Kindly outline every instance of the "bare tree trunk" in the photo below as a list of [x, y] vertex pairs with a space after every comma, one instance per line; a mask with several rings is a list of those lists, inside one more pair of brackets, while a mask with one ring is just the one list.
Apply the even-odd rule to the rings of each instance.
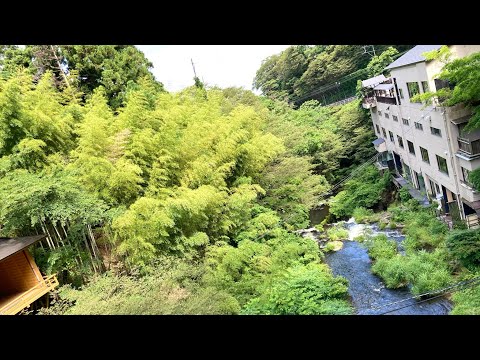
[[57, 63], [58, 68], [62, 75], [66, 84], [67, 84], [68, 88], [70, 88], [70, 84], [64, 72], [61, 67], [61, 65], [57, 56], [54, 48], [53, 45], [50, 45], [50, 47], [52, 51], [52, 53]]

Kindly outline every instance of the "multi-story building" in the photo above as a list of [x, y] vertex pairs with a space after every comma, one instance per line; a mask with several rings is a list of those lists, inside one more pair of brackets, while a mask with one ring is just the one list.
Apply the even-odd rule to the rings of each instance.
[[[406, 180], [422, 193], [427, 194], [430, 200], [437, 200], [445, 213], [452, 213], [457, 210], [461, 219], [476, 217], [480, 214], [480, 193], [473, 188], [468, 180], [468, 175], [471, 171], [480, 167], [480, 131], [466, 133], [462, 131], [471, 116], [471, 111], [461, 104], [451, 107], [440, 107], [437, 100], [432, 100], [429, 104], [410, 101], [413, 96], [430, 90], [435, 91], [450, 84], [436, 78], [444, 64], [438, 60], [426, 61], [422, 54], [427, 51], [439, 49], [442, 45], [417, 45], [385, 68], [390, 72], [390, 77], [386, 78], [382, 75], [363, 81], [363, 86], [367, 94], [363, 101], [363, 108], [370, 108], [374, 131], [378, 138], [374, 143], [384, 164], [395, 170], [398, 177]], [[462, 57], [480, 51], [480, 45], [450, 45], [452, 59]]]

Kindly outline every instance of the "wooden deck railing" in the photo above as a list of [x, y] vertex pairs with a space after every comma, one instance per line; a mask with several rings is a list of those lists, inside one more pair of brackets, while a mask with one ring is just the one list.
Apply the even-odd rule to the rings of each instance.
[[47, 277], [44, 277], [42, 282], [40, 282], [36, 285], [30, 289], [20, 294], [14, 298], [1, 308], [0, 309], [0, 315], [13, 315], [18, 313], [23, 309], [27, 307], [36, 300], [59, 285], [58, 281], [55, 275], [51, 275]]

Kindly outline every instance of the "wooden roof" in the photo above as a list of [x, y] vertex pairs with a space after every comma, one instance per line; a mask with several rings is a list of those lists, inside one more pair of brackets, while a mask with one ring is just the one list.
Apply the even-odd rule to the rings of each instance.
[[0, 261], [20, 251], [29, 246], [46, 237], [46, 235], [35, 235], [37, 236], [32, 236], [12, 238], [0, 238]]

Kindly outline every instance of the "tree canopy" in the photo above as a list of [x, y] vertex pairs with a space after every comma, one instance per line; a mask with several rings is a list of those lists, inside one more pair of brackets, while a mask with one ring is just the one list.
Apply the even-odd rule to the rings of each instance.
[[85, 100], [99, 86], [103, 86], [110, 106], [115, 109], [123, 105], [126, 95], [128, 86], [131, 86], [142, 78], [148, 78], [158, 92], [163, 90], [163, 85], [155, 79], [150, 70], [153, 66], [140, 50], [131, 45], [27, 45], [22, 48], [18, 46], [4, 45], [0, 50], [0, 63], [1, 73], [5, 76], [13, 76], [16, 70], [25, 68], [38, 79], [47, 71], [52, 71], [55, 75], [57, 86], [66, 86], [64, 73], [71, 74], [69, 81], [73, 83], [83, 95]]
[[335, 82], [342, 77], [364, 68], [371, 62], [369, 72], [376, 72], [394, 55], [394, 50], [401, 52], [410, 49], [412, 45], [396, 45], [394, 49], [391, 45], [375, 45], [376, 52], [382, 54], [370, 60], [369, 55], [364, 50], [362, 45], [296, 45], [288, 48], [279, 54], [273, 55], [265, 59], [256, 74], [253, 85], [256, 89], [260, 89], [262, 93], [272, 99], [292, 101], [297, 98], [305, 96], [320, 86]]

